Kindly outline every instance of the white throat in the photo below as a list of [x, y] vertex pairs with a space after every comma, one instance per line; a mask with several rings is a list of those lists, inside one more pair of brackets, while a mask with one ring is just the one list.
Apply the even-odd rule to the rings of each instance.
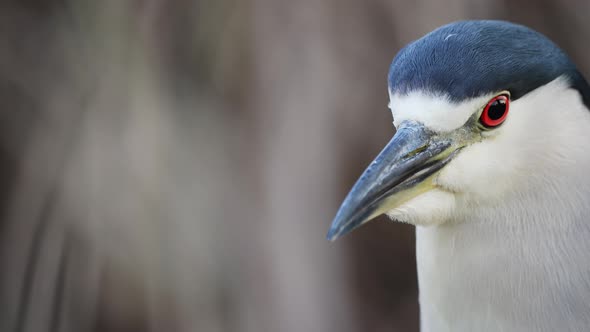
[[[577, 92], [566, 88], [564, 80], [557, 80], [531, 93], [531, 98], [523, 97], [521, 104], [530, 103], [526, 109], [538, 111], [540, 136], [529, 138], [547, 142], [528, 157], [531, 169], [524, 169], [515, 189], [506, 191], [501, 204], [487, 204], [472, 197], [485, 197], [485, 193], [459, 194], [455, 199], [461, 213], [454, 216], [452, 221], [437, 226], [417, 227], [416, 231], [422, 331], [586, 331], [590, 324], [590, 112], [584, 106]], [[535, 167], [536, 163], [542, 163], [542, 167]]]

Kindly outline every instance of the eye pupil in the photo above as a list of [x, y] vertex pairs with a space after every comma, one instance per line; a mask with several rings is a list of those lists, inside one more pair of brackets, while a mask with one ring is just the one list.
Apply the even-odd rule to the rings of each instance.
[[488, 115], [491, 120], [497, 120], [501, 118], [504, 114], [506, 110], [506, 105], [504, 100], [495, 100], [490, 106], [488, 110]]

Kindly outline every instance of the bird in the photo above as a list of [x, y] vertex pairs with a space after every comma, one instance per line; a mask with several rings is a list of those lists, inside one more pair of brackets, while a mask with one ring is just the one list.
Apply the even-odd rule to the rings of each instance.
[[588, 331], [590, 323], [590, 86], [566, 52], [541, 33], [520, 24], [497, 20], [470, 20], [449, 23], [408, 44], [393, 59], [387, 76], [389, 105], [396, 133], [356, 182], [340, 206], [326, 237], [332, 241], [384, 213], [393, 220], [415, 225], [416, 249], [420, 312], [420, 329], [425, 332], [468, 331]]

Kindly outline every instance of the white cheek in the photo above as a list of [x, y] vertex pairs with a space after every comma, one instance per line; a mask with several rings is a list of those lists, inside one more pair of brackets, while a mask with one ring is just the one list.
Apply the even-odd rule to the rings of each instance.
[[453, 161], [442, 170], [435, 182], [444, 188], [465, 194], [468, 198], [482, 202], [493, 203], [502, 199], [505, 194], [522, 185], [522, 180], [526, 177], [527, 161], [527, 156], [530, 152], [526, 143], [528, 139], [526, 122], [529, 116], [526, 111], [518, 107], [519, 102], [514, 102], [510, 107], [510, 112], [505, 122], [499, 127], [483, 133], [483, 140], [464, 148]]
[[444, 168], [436, 179], [436, 183], [443, 188], [460, 193], [473, 202], [495, 204], [507, 194], [522, 191], [523, 187], [534, 182], [550, 182], [555, 174], [563, 174], [572, 163], [567, 156], [575, 152], [579, 145], [574, 143], [587, 135], [576, 129], [587, 122], [587, 118], [578, 120], [579, 116], [588, 117], [587, 110], [580, 108], [576, 92], [566, 87], [562, 81], [558, 79], [511, 104], [507, 120], [500, 128], [491, 131], [482, 141], [465, 148]]
[[449, 190], [466, 194], [473, 200], [484, 200], [489, 202], [502, 199], [503, 195], [519, 187], [528, 175], [527, 156], [530, 152], [521, 143], [527, 137], [520, 137], [520, 120], [517, 115], [509, 120], [490, 137], [486, 137], [483, 141], [464, 148], [453, 161], [442, 170], [436, 180], [438, 185]]
[[389, 217], [395, 220], [416, 225], [437, 225], [446, 222], [452, 218], [456, 203], [454, 194], [439, 189], [435, 189], [418, 196], [387, 213]]

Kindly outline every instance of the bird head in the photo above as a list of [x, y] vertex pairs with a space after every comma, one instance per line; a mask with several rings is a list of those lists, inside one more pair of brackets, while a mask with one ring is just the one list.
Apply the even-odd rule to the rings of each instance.
[[[590, 106], [590, 88], [566, 54], [546, 37], [526, 27], [502, 21], [462, 21], [443, 26], [408, 45], [399, 52], [392, 62], [388, 76], [389, 104], [394, 119], [395, 135], [360, 177], [340, 207], [327, 237], [333, 240], [381, 214], [387, 214], [396, 220], [417, 225], [438, 225], [446, 223], [482, 206], [495, 207], [510, 195], [517, 194], [535, 178], [540, 181], [553, 170], [568, 162], [561, 152], [565, 149], [575, 149], [575, 133], [569, 133], [566, 121], [577, 121], [590, 113], [579, 111]], [[575, 114], [564, 120], [563, 111]]]

